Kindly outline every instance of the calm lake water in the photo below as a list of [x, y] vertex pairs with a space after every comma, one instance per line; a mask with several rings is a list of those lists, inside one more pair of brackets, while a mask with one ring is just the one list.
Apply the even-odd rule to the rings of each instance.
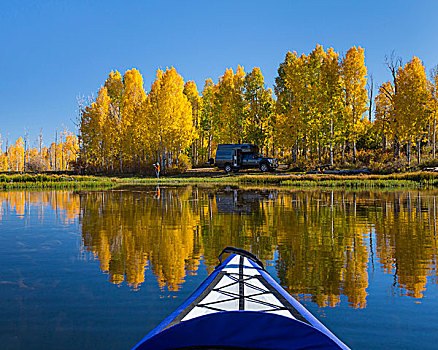
[[8, 349], [128, 349], [183, 302], [217, 264], [217, 256], [225, 246], [234, 246], [250, 250], [266, 263], [268, 272], [342, 340], [354, 349], [436, 349], [438, 342], [438, 299], [437, 250], [438, 191], [341, 191], [208, 187], [178, 187], [160, 186], [86, 192], [57, 191], [0, 192], [0, 348]]

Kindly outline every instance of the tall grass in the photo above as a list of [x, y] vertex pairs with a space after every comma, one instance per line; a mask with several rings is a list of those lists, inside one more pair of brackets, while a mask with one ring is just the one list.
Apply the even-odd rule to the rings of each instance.
[[139, 178], [135, 177], [117, 178], [95, 177], [95, 176], [31, 174], [0, 174], [0, 190], [32, 188], [69, 188], [73, 189], [84, 188], [113, 187], [119, 185], [146, 185], [169, 184], [210, 184], [247, 185], [270, 186], [307, 187], [376, 188], [429, 188], [438, 187], [438, 173], [424, 172], [407, 173], [384, 175], [341, 175], [307, 174], [266, 174], [228, 175], [197, 177], [180, 177], [148, 178]]
[[403, 187], [415, 188], [430, 187], [438, 187], [438, 174], [427, 172], [409, 173], [385, 175], [327, 175], [321, 174], [313, 175], [263, 175], [259, 176], [251, 175], [245, 175], [239, 178], [239, 183], [246, 184], [273, 184], [289, 186], [316, 187], [353, 187], [357, 188], [364, 187], [386, 188]]
[[195, 183], [208, 183], [219, 184], [223, 183], [230, 184], [238, 184], [238, 177], [228, 176], [225, 175], [220, 177], [189, 177], [185, 178], [179, 177], [163, 177], [158, 179], [156, 178], [125, 178], [116, 180], [118, 183], [129, 184], [143, 184], [147, 185], [162, 184], [174, 184], [176, 183], [181, 184], [188, 183], [186, 184]]
[[35, 188], [53, 188], [58, 189], [67, 188], [72, 189], [87, 188], [108, 187], [115, 186], [117, 182], [109, 178], [101, 178], [90, 176], [71, 176], [61, 175], [31, 174], [18, 174], [10, 175], [2, 174], [0, 177], [0, 190]]
[[381, 180], [377, 181], [367, 180], [346, 180], [342, 181], [286, 181], [281, 184], [286, 186], [301, 187], [319, 187], [338, 188], [342, 187], [351, 188], [416, 188], [429, 187], [417, 182], [404, 180], [400, 181], [392, 180]]

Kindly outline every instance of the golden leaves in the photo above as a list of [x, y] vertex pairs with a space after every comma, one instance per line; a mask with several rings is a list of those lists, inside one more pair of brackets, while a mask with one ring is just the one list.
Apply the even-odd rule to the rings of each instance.
[[148, 95], [144, 89], [142, 76], [136, 68], [126, 71], [122, 79], [119, 72], [111, 72], [104, 86], [100, 89], [97, 97], [91, 105], [83, 109], [80, 129], [83, 140], [81, 150], [82, 157], [89, 166], [97, 166], [101, 168], [114, 170], [117, 163], [123, 172], [128, 166], [131, 170], [144, 168], [149, 160], [156, 161], [159, 154], [161, 159], [167, 158], [169, 165], [178, 159], [179, 152], [183, 151], [193, 137], [192, 107], [183, 92], [184, 82], [178, 72], [172, 67], [164, 72], [159, 69]]

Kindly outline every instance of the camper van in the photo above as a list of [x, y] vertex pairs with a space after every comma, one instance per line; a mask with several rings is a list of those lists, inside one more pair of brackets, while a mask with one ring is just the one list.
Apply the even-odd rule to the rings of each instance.
[[259, 147], [251, 144], [219, 144], [217, 148], [216, 155], [214, 161], [214, 165], [228, 173], [232, 171], [238, 171], [241, 169], [259, 168], [263, 172], [274, 171], [278, 167], [278, 163], [277, 159], [262, 156], [259, 152]]

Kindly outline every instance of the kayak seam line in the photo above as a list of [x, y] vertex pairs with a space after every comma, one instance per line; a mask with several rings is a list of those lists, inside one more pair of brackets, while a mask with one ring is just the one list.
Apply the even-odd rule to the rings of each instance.
[[244, 257], [242, 256], [240, 256], [239, 263], [239, 310], [244, 310], [244, 288], [243, 273], [243, 269]]

